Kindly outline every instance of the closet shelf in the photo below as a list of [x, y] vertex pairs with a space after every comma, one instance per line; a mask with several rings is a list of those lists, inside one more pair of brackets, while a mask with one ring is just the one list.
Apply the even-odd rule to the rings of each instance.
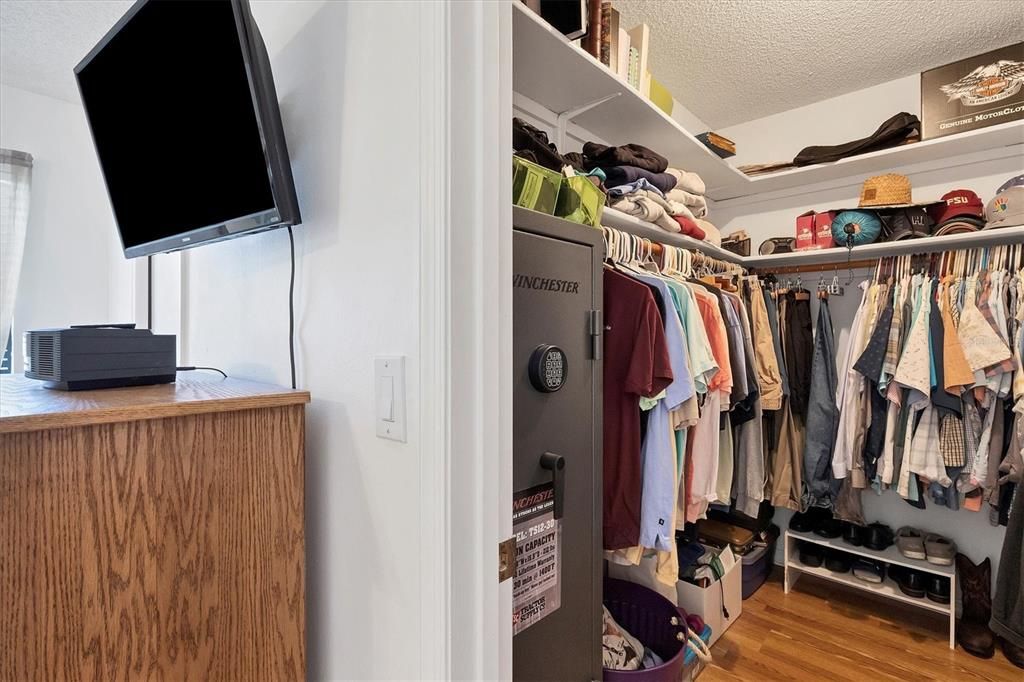
[[823, 567], [809, 567], [792, 561], [787, 566], [788, 570], [812, 575], [891, 599], [923, 608], [949, 616], [949, 605], [941, 604], [930, 601], [926, 598], [917, 598], [908, 596], [902, 593], [893, 579], [887, 578], [880, 584], [869, 583], [861, 580], [850, 573], [837, 573]]
[[762, 256], [752, 256], [741, 259], [744, 267], [762, 270], [790, 266], [840, 264], [851, 260], [855, 261], [911, 254], [923, 254], [943, 251], [1024, 243], [1024, 227], [1010, 227], [960, 234], [905, 240], [894, 242], [883, 242], [854, 247], [851, 254], [846, 248], [838, 247], [827, 249]]
[[654, 225], [614, 209], [606, 207], [602, 215], [602, 225], [652, 240], [664, 244], [699, 251], [714, 258], [728, 262], [742, 265], [748, 259], [704, 241], [694, 239], [680, 234], [667, 232]]
[[[955, 565], [943, 566], [904, 557], [895, 546], [880, 551], [862, 547], [855, 547], [837, 539], [826, 539], [809, 532], [799, 532], [787, 529], [784, 536], [784, 591], [788, 595], [802, 575], [807, 574], [845, 585], [884, 598], [916, 606], [948, 617], [949, 648], [954, 650], [956, 639], [956, 608], [958, 587]], [[887, 564], [911, 568], [922, 572], [940, 575], [949, 580], [950, 592], [950, 601], [947, 605], [934, 602], [924, 597], [919, 598], [906, 595], [899, 588], [895, 581], [887, 575], [881, 583], [871, 583], [859, 579], [852, 572], [840, 573], [830, 570], [826, 566], [814, 567], [806, 566], [798, 561], [800, 542], [811, 543], [848, 554], [881, 561]]]
[[[894, 545], [884, 550], [873, 550], [866, 547], [855, 547], [839, 539], [831, 539], [823, 538], [812, 533], [787, 530], [787, 536], [800, 541], [819, 545], [847, 553], [914, 569], [920, 571], [950, 577], [955, 576], [955, 566], [943, 566], [919, 560], [905, 558]], [[807, 568], [799, 564], [795, 564], [798, 569]]]
[[[639, 143], [652, 149], [669, 159], [672, 165], [699, 174], [709, 188], [737, 186], [748, 180], [741, 172], [728, 165], [681, 126], [595, 58], [576, 46], [525, 6], [517, 2], [513, 6], [513, 89], [559, 115], [612, 96], [610, 100], [573, 117], [573, 122], [612, 144]], [[716, 193], [709, 191], [708, 196], [718, 200]]]
[[611, 144], [640, 143], [667, 157], [673, 166], [700, 174], [707, 187], [707, 196], [716, 201], [789, 190], [847, 178], [863, 178], [912, 164], [936, 161], [968, 153], [988, 151], [1013, 146], [1024, 155], [1024, 120], [1004, 124], [847, 158], [838, 162], [804, 167], [756, 177], [747, 176], [718, 157], [680, 125], [596, 59], [576, 46], [522, 4], [513, 2], [513, 89], [557, 114], [575, 110], [607, 98], [611, 99], [572, 117], [573, 122]]

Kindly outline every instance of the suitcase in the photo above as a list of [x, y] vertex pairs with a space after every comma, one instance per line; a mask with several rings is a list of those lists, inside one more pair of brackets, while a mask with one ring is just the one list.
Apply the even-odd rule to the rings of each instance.
[[755, 539], [755, 534], [749, 530], [736, 525], [711, 519], [702, 519], [697, 522], [696, 527], [698, 537], [701, 542], [720, 547], [729, 545], [736, 554], [741, 556], [749, 552], [753, 547]]

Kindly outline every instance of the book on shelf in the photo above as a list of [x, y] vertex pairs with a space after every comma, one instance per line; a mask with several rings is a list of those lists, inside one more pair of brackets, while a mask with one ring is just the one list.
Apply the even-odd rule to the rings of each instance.
[[671, 116], [674, 106], [674, 100], [670, 92], [658, 81], [648, 74], [650, 81], [650, 101], [656, 106], [668, 115]]
[[615, 50], [617, 61], [615, 68], [616, 74], [622, 79], [628, 81], [629, 64], [630, 54], [630, 40], [628, 32], [619, 26], [617, 44]]
[[646, 24], [641, 24], [629, 30], [630, 43], [631, 49], [635, 48], [637, 52], [637, 65], [635, 82], [630, 80], [630, 84], [646, 97], [649, 97], [648, 58], [649, 58], [650, 30]]
[[639, 90], [639, 49], [631, 45], [629, 52], [629, 59], [627, 75], [627, 83], [634, 88]]
[[587, 4], [587, 19], [588, 33], [584, 41], [587, 51], [594, 57], [600, 61], [601, 55], [601, 42], [602, 4], [601, 0], [586, 0]]
[[696, 138], [720, 157], [723, 158], [734, 156], [736, 152], [736, 147], [734, 142], [718, 134], [709, 131], [696, 136]]
[[601, 7], [600, 52], [600, 61], [605, 65], [610, 67], [612, 63], [611, 44], [611, 15], [612, 11], [611, 2], [602, 2]]

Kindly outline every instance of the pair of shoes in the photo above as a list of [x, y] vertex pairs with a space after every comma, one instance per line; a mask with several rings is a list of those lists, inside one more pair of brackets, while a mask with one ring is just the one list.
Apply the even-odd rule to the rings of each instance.
[[853, 556], [845, 552], [826, 548], [824, 565], [828, 570], [838, 573], [846, 573], [850, 572], [854, 560]]
[[950, 579], [941, 575], [929, 574], [910, 568], [893, 565], [890, 570], [890, 576], [897, 584], [901, 592], [911, 597], [918, 598], [926, 598], [937, 603], [948, 604], [950, 600]]
[[886, 574], [886, 565], [882, 562], [864, 558], [860, 558], [855, 561], [852, 568], [854, 576], [863, 581], [875, 584], [879, 584], [883, 582]]
[[918, 560], [926, 560], [930, 563], [947, 566], [952, 565], [956, 551], [956, 544], [949, 539], [934, 533], [923, 534], [920, 530], [905, 525], [896, 532], [896, 542], [898, 549], [905, 557]]
[[865, 527], [844, 521], [842, 535], [844, 542], [856, 547], [863, 546], [866, 532]]
[[798, 512], [791, 517], [789, 524], [790, 529], [797, 532], [811, 532], [815, 531], [823, 524], [833, 519], [832, 514], [828, 509], [817, 507], [813, 507], [804, 512]]
[[893, 535], [892, 531], [887, 525], [877, 522], [869, 525], [866, 529], [864, 537], [864, 546], [870, 549], [881, 551], [886, 549], [893, 544]]
[[802, 564], [806, 566], [816, 568], [821, 567], [824, 561], [825, 548], [819, 545], [813, 543], [801, 542], [799, 546], [799, 559]]

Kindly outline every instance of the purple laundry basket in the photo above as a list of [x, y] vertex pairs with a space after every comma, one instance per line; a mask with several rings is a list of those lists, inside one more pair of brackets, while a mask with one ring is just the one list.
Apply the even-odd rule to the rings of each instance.
[[635, 671], [603, 670], [604, 682], [678, 682], [682, 677], [684, 666], [686, 629], [685, 623], [686, 613], [657, 592], [641, 585], [607, 577], [604, 581], [604, 603], [617, 623], [652, 650], [665, 662], [658, 667]]

